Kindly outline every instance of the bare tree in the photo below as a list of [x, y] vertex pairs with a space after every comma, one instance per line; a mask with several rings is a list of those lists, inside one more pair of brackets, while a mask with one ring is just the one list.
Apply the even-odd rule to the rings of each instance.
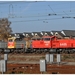
[[2, 18], [4, 19], [0, 19], [0, 39], [3, 40], [7, 40], [9, 36], [10, 33], [11, 35], [12, 31], [12, 30], [10, 26], [11, 22], [7, 20], [9, 19], [5, 18]]

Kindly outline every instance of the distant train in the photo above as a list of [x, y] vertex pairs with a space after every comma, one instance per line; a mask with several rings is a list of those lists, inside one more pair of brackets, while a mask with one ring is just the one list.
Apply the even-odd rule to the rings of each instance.
[[37, 52], [39, 53], [44, 52], [64, 52], [71, 53], [75, 52], [75, 39], [70, 38], [68, 39], [59, 39], [55, 36], [44, 36], [44, 37], [36, 39], [25, 40], [20, 38], [16, 38], [12, 37], [13, 38], [8, 38], [8, 42], [0, 41], [0, 52], [2, 52], [6, 49], [10, 50], [10, 52], [20, 52], [18, 53], [23, 52], [21, 53], [25, 52], [23, 53], [30, 52], [30, 53]]

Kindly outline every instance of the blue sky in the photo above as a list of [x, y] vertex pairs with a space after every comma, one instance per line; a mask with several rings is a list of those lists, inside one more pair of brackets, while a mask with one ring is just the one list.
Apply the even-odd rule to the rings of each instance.
[[[20, 32], [37, 32], [44, 31], [59, 30], [65, 30], [63, 29], [69, 30], [67, 29], [71, 30], [75, 30], [75, 19], [73, 17], [75, 17], [75, 1], [52, 1], [54, 2], [50, 1], [46, 1], [42, 2], [44, 1], [40, 2], [42, 1], [37, 2], [39, 1], [35, 2], [31, 1], [32, 2], [26, 1], [22, 1], [24, 2], [0, 2], [0, 17], [3, 18], [8, 18], [10, 22], [11, 21], [12, 22], [11, 27], [13, 31], [13, 32], [17, 33], [16, 32], [20, 33], [18, 32], [22, 33]], [[65, 18], [67, 17], [71, 17], [72, 18]], [[65, 17], [64, 19], [61, 17]]]

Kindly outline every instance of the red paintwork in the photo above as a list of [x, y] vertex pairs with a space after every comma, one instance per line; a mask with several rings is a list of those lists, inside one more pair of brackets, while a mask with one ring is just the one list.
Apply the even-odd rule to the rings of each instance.
[[37, 40], [33, 40], [32, 43], [32, 48], [50, 48], [51, 46], [51, 45], [50, 41]]
[[15, 46], [14, 42], [8, 42], [8, 48], [14, 48]]
[[[50, 41], [40, 40], [33, 40], [32, 43], [32, 48], [50, 48], [51, 46], [51, 42]], [[45, 36], [42, 38], [52, 38], [49, 36]]]
[[53, 40], [52, 43], [52, 48], [75, 48], [75, 40], [73, 39], [56, 39], [58, 40]]
[[[75, 48], [75, 39], [56, 39], [56, 37], [52, 36], [54, 37], [49, 37], [53, 39], [49, 41], [39, 40], [33, 40], [32, 43], [32, 48], [56, 48], [54, 49], [59, 48]], [[47, 38], [48, 36], [47, 37], [43, 37], [43, 38]]]

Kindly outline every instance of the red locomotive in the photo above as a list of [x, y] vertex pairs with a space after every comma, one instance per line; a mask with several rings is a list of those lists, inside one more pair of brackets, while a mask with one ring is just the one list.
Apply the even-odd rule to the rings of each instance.
[[64, 52], [62, 51], [70, 52], [74, 52], [75, 50], [75, 39], [70, 39], [72, 38], [68, 39], [58, 39], [57, 37], [53, 36], [50, 37], [46, 36], [45, 37], [41, 37], [43, 38], [39, 40], [33, 40], [32, 43], [32, 48], [38, 50], [38, 48], [41, 52], [41, 50], [45, 50], [46, 48], [46, 51], [55, 51], [60, 52], [58, 51]]

